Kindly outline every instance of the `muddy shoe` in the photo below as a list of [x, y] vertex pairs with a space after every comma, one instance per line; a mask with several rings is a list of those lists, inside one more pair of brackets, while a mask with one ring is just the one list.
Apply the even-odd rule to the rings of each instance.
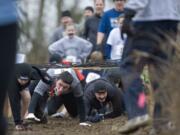
[[142, 126], [144, 126], [150, 123], [151, 119], [150, 119], [149, 115], [142, 115], [144, 116], [139, 116], [135, 118], [128, 121], [124, 126], [119, 129], [119, 133], [128, 133], [133, 131]]
[[15, 128], [18, 132], [19, 131], [32, 130], [32, 128], [26, 123], [21, 123], [23, 124], [19, 124], [15, 126]]
[[40, 119], [36, 117], [33, 113], [29, 113], [26, 117], [26, 118], [24, 119], [29, 120], [36, 122], [40, 122]]
[[48, 120], [46, 116], [43, 116], [40, 120], [40, 122], [38, 123], [47, 124], [48, 122]]

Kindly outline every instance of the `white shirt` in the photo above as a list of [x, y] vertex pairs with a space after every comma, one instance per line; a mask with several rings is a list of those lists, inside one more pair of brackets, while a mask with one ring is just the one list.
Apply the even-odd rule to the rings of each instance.
[[124, 41], [121, 37], [121, 36], [120, 32], [121, 34], [120, 28], [115, 28], [110, 32], [107, 42], [107, 44], [111, 45], [111, 54], [110, 59], [113, 60], [117, 60], [121, 59], [123, 51], [124, 45]]

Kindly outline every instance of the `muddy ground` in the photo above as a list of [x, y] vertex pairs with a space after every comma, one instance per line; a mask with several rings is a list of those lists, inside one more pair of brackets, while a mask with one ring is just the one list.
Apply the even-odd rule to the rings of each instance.
[[[115, 129], [118, 127], [122, 126], [125, 123], [126, 119], [125, 117], [120, 117], [113, 119], [106, 120], [99, 123], [94, 124], [93, 123], [91, 127], [82, 127], [78, 125], [78, 119], [72, 119], [68, 117], [68, 118], [63, 119], [59, 118], [50, 118], [47, 124], [31, 124], [31, 126], [32, 130], [24, 131], [15, 131], [12, 121], [9, 121], [9, 126], [8, 135], [120, 135]], [[143, 128], [142, 128], [129, 135], [148, 135], [148, 130], [149, 132], [150, 127], [145, 127]]]

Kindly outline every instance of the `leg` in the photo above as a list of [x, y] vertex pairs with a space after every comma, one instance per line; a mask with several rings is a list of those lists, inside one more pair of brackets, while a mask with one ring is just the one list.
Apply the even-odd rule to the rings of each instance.
[[16, 23], [5, 26], [0, 26], [0, 37], [3, 37], [1, 38], [0, 39], [1, 46], [0, 53], [0, 60], [1, 62], [5, 60], [3, 59], [6, 58], [6, 61], [1, 64], [0, 69], [0, 74], [1, 74], [0, 78], [0, 82], [2, 82], [0, 85], [0, 91], [1, 89], [0, 96], [0, 132], [2, 135], [5, 134], [6, 128], [5, 119], [4, 121], [3, 114], [3, 110], [4, 102], [6, 95], [8, 84], [14, 70], [14, 65], [16, 49], [16, 43], [17, 29], [17, 25]]
[[75, 98], [73, 94], [74, 93], [69, 93], [71, 94], [67, 94], [63, 96], [63, 101], [64, 105], [67, 110], [67, 111], [70, 115], [72, 117], [76, 117], [78, 114], [78, 112]]
[[[149, 52], [147, 51], [154, 51], [151, 49], [147, 50], [149, 49], [147, 48], [151, 46], [152, 42], [146, 42], [148, 38], [143, 39], [145, 38], [139, 37], [141, 38], [137, 38], [130, 42], [128, 42], [129, 47], [127, 47], [126, 53], [125, 51], [126, 56], [124, 57], [123, 62], [121, 65], [120, 71], [122, 75], [122, 81], [124, 92], [124, 96], [125, 106], [127, 113], [128, 117], [128, 121], [126, 125], [122, 127], [119, 131], [122, 133], [130, 132], [131, 131], [138, 128], [139, 127], [147, 124], [150, 122], [150, 118], [147, 112], [146, 98], [142, 81], [140, 76], [144, 68], [144, 67], [148, 62], [148, 57], [147, 57], [141, 54], [147, 53]], [[137, 50], [140, 52], [135, 51], [133, 50]], [[146, 44], [146, 46], [142, 45]]]
[[9, 97], [10, 101], [10, 103], [11, 107], [14, 120], [16, 126], [17, 125], [22, 124], [21, 113], [21, 101], [20, 103], [21, 99], [21, 96], [18, 90], [19, 89], [10, 89], [8, 92]]
[[43, 99], [44, 93], [48, 91], [49, 90], [49, 86], [43, 82], [41, 81], [40, 80], [35, 88], [33, 95], [32, 93], [32, 98], [30, 103], [28, 111], [29, 111], [29, 113], [26, 118], [27, 119], [31, 120], [35, 121], [34, 120], [39, 122], [41, 120], [34, 115], [34, 114], [36, 110], [36, 109], [38, 106], [39, 102]]
[[50, 115], [51, 115], [57, 112], [58, 109], [62, 106], [63, 102], [63, 100], [61, 96], [53, 96], [55, 97], [51, 97], [49, 101], [47, 103], [47, 114]]
[[20, 92], [20, 93], [22, 101], [22, 106], [21, 115], [21, 119], [24, 119], [26, 116], [28, 112], [28, 108], [30, 103], [31, 98], [30, 93], [28, 89], [26, 89]]

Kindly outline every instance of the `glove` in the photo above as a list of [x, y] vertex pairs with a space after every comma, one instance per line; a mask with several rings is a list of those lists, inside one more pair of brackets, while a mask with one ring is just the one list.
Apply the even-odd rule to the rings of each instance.
[[86, 119], [89, 121], [93, 123], [100, 122], [102, 120], [104, 120], [104, 115], [100, 114], [96, 114], [95, 116], [90, 116]]
[[121, 31], [121, 38], [124, 39], [124, 34], [128, 34], [126, 35], [131, 36], [134, 34], [134, 30], [132, 22], [132, 19], [136, 13], [134, 10], [128, 9], [126, 8], [124, 11], [125, 16], [124, 20], [122, 24]]
[[90, 127], [92, 125], [86, 122], [82, 122], [78, 124], [81, 126], [89, 126]]

